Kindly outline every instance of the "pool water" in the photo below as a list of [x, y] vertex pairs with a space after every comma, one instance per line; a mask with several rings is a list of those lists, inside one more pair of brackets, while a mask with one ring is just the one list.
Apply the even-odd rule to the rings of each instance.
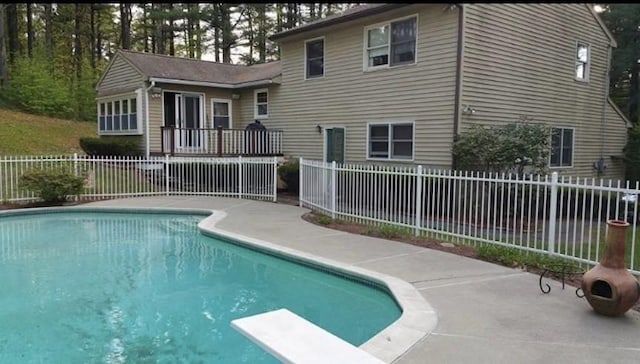
[[360, 345], [397, 319], [401, 313], [394, 300], [382, 290], [202, 235], [196, 225], [204, 216], [169, 214], [63, 212], [55, 213], [0, 217], [0, 363], [277, 363], [277, 360], [230, 327], [230, 320], [281, 308], [286, 308], [355, 345]]

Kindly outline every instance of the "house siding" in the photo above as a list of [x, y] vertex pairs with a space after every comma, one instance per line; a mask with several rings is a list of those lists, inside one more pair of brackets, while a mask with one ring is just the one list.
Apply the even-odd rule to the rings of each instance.
[[[458, 11], [449, 9], [448, 4], [411, 6], [337, 26], [311, 32], [295, 39], [283, 40], [281, 44], [282, 66], [282, 84], [270, 91], [271, 108], [268, 123], [271, 128], [285, 129], [283, 147], [286, 156], [323, 159], [323, 133], [318, 132], [317, 125], [327, 128], [334, 127], [345, 127], [345, 162], [362, 162], [367, 160], [367, 122], [415, 121], [414, 148], [414, 163], [437, 167], [448, 167], [451, 163], [451, 142], [453, 138], [453, 129]], [[364, 27], [414, 14], [418, 15], [417, 64], [373, 71], [363, 71]], [[324, 36], [325, 42], [324, 65], [325, 76], [321, 78], [304, 80], [304, 44], [305, 40]]]
[[[585, 4], [475, 4], [465, 6], [466, 17], [462, 95], [461, 104], [473, 107], [477, 112], [472, 115], [461, 115], [461, 132], [471, 124], [504, 124], [521, 120], [553, 126], [575, 128], [573, 168], [552, 168], [561, 175], [587, 177], [620, 178], [624, 175], [622, 164], [610, 156], [620, 156], [626, 139], [626, 126], [624, 121], [605, 100], [609, 40]], [[574, 80], [576, 41], [587, 42], [590, 46], [590, 70], [588, 83]], [[598, 175], [593, 163], [603, 157], [608, 167], [605, 173]], [[603, 126], [603, 108], [605, 108], [605, 123]]]
[[98, 90], [98, 96], [110, 95], [118, 93], [124, 93], [128, 91], [132, 91], [140, 87], [144, 81], [144, 77], [121, 56], [116, 55], [116, 57], [99, 84], [97, 88]]

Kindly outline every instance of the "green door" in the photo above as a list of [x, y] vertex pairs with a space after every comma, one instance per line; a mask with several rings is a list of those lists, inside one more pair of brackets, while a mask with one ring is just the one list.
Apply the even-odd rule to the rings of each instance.
[[326, 131], [326, 162], [332, 162], [334, 161], [341, 164], [344, 163], [344, 138], [345, 132], [344, 128], [327, 128]]

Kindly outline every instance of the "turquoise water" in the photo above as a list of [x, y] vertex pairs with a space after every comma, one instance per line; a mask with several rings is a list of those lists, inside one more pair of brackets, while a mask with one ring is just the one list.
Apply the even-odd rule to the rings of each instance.
[[196, 227], [202, 216], [166, 214], [66, 213], [0, 217], [0, 363], [278, 363], [275, 359], [230, 327], [230, 320], [281, 308], [286, 308], [355, 345], [360, 345], [399, 317], [400, 312], [394, 301], [384, 292], [358, 283], [205, 236]]

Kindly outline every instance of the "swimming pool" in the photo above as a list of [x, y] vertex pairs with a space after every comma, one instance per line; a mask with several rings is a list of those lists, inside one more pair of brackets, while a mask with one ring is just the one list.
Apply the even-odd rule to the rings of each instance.
[[203, 235], [196, 226], [203, 215], [76, 212], [0, 217], [0, 361], [9, 363], [50, 362], [165, 362], [169, 363], [224, 362], [270, 363], [276, 360], [231, 328], [229, 324], [233, 319], [280, 308], [286, 308], [355, 345], [360, 345], [397, 319], [401, 313], [395, 301], [381, 289], [349, 280]]

